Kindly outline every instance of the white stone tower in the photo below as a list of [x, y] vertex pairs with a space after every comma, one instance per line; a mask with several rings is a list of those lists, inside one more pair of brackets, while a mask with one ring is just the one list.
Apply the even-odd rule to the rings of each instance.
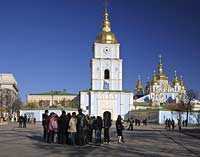
[[91, 90], [80, 91], [80, 106], [85, 112], [87, 114], [94, 116], [103, 116], [103, 112], [110, 112], [113, 120], [116, 120], [118, 115], [124, 116], [130, 110], [133, 105], [133, 94], [134, 93], [122, 90], [122, 59], [120, 59], [120, 45], [117, 41], [115, 34], [111, 30], [111, 25], [109, 20], [107, 11], [105, 9], [104, 17], [101, 28], [101, 32], [97, 36], [95, 41], [93, 45], [93, 57], [91, 60]]
[[94, 55], [92, 60], [91, 58], [91, 62], [92, 90], [122, 90], [122, 59], [120, 59], [120, 52], [119, 48], [120, 44], [117, 43], [117, 40], [115, 36], [111, 31], [111, 26], [108, 17], [108, 13], [106, 12], [105, 11], [104, 18], [101, 28], [101, 31], [97, 36], [96, 40], [94, 44], [94, 50], [93, 48]]

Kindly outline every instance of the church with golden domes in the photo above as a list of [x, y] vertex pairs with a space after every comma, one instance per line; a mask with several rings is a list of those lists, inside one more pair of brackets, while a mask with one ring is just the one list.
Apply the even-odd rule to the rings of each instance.
[[103, 113], [107, 111], [111, 113], [111, 118], [116, 121], [118, 114], [123, 116], [130, 110], [133, 105], [133, 92], [123, 90], [122, 85], [123, 78], [122, 75], [122, 64], [123, 60], [120, 57], [120, 46], [115, 35], [111, 30], [111, 25], [109, 19], [107, 10], [105, 10], [103, 21], [101, 27], [101, 32], [97, 36], [95, 41], [93, 45], [93, 57], [91, 60], [91, 87], [89, 90], [81, 91], [80, 94], [80, 107], [88, 114], [92, 116], [103, 116]]
[[150, 102], [154, 105], [156, 106], [160, 106], [160, 104], [167, 103], [175, 102], [177, 103], [181, 101], [186, 92], [183, 79], [181, 75], [179, 80], [176, 73], [176, 71], [174, 71], [174, 77], [171, 84], [168, 80], [168, 79], [163, 71], [163, 67], [161, 58], [161, 54], [160, 57], [160, 61], [158, 65], [158, 68], [157, 75], [155, 71], [154, 72], [152, 79], [147, 81], [145, 88], [143, 88], [140, 78], [138, 80], [136, 86], [134, 100], [136, 102]]

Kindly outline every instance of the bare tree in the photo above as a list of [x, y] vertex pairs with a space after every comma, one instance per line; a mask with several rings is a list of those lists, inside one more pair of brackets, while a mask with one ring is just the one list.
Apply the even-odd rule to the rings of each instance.
[[178, 103], [173, 102], [173, 103], [166, 104], [164, 107], [164, 108], [169, 110], [172, 111], [177, 111], [179, 114], [179, 118], [181, 121], [181, 112], [182, 112], [186, 111], [186, 107], [183, 101], [182, 101]]
[[20, 97], [17, 97], [17, 98], [13, 104], [12, 109], [13, 112], [18, 113], [19, 113], [19, 111], [23, 103], [22, 102]]
[[0, 107], [1, 113], [1, 118], [5, 118], [3, 114], [3, 113], [7, 113], [10, 117], [10, 114], [14, 113], [13, 112], [12, 107], [13, 109], [13, 105], [17, 97], [17, 95], [13, 90], [5, 88], [0, 88], [0, 103], [1, 107], [0, 105], [1, 109]]
[[186, 117], [186, 127], [188, 124], [188, 119], [189, 111], [191, 111], [193, 107], [192, 100], [193, 102], [193, 100], [198, 98], [198, 91], [197, 91], [193, 89], [190, 89], [186, 91], [185, 101], [186, 105], [187, 116]]

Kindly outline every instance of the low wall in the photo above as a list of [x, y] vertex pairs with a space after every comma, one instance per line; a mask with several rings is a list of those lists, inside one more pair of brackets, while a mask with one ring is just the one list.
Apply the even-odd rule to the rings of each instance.
[[[20, 115], [24, 116], [26, 113], [27, 117], [28, 118], [32, 118], [32, 117], [36, 118], [36, 121], [42, 121], [42, 114], [46, 111], [44, 110], [30, 110], [26, 109], [28, 110], [20, 110]], [[59, 117], [60, 116], [62, 112], [62, 110], [58, 109], [60, 110], [52, 109], [48, 109], [50, 115], [51, 111], [52, 112], [56, 113]], [[70, 113], [74, 112], [78, 113], [77, 109], [71, 110], [66, 110], [68, 109], [64, 110], [67, 112], [65, 113]]]
[[[177, 120], [179, 117], [179, 112], [174, 111], [158, 110], [133, 110], [135, 111], [130, 111], [129, 113], [125, 115], [125, 119], [127, 120], [128, 118], [133, 117], [135, 119], [141, 119], [139, 120], [147, 119], [148, 122], [153, 122], [161, 124], [164, 124], [166, 119], [172, 119], [176, 122], [175, 123], [179, 122]], [[198, 112], [190, 112], [188, 118], [188, 123], [196, 125], [196, 124], [200, 124], [200, 113]], [[186, 120], [186, 117], [187, 113], [185, 112], [181, 112], [181, 121]]]

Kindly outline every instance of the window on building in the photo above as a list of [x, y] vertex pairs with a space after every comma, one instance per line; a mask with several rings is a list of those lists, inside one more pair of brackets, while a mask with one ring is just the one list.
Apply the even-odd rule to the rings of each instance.
[[104, 79], [110, 79], [110, 73], [108, 69], [107, 68], [104, 72]]
[[104, 89], [105, 90], [109, 90], [109, 83], [108, 82], [104, 82], [103, 90]]

